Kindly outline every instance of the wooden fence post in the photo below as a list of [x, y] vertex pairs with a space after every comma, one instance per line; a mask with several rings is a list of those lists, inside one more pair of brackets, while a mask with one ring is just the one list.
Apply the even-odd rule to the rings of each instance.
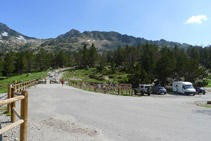
[[[15, 113], [12, 109], [15, 108], [16, 108], [16, 102], [12, 102], [14, 103], [11, 103], [11, 121], [13, 123], [16, 121], [16, 117]], [[11, 93], [11, 98], [15, 97], [16, 96], [12, 93], [15, 91], [15, 87], [13, 87]]]
[[[12, 98], [11, 97], [12, 85], [9, 85], [8, 88], [8, 99]], [[11, 104], [8, 104], [7, 107], [7, 112], [10, 113], [11, 113]]]
[[20, 141], [27, 141], [27, 130], [28, 114], [28, 92], [26, 91], [22, 91], [22, 95], [26, 96], [25, 97], [22, 101], [21, 99], [21, 115], [20, 113], [21, 119], [25, 120], [23, 121], [25, 122], [21, 124], [20, 129]]
[[96, 84], [94, 84], [94, 90], [96, 93]]

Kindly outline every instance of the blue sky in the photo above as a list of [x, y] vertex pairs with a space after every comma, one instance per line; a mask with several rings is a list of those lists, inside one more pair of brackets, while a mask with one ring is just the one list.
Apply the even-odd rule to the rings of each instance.
[[158, 40], [162, 39], [195, 45], [203, 45], [211, 44], [211, 1], [209, 0], [33, 0], [6, 0], [1, 1], [0, 16], [0, 22], [7, 24], [11, 28], [25, 35], [38, 38], [47, 38], [56, 37], [72, 29], [76, 29], [82, 32], [87, 31], [99, 30], [100, 31], [113, 31], [138, 37], [142, 37], [149, 40]]

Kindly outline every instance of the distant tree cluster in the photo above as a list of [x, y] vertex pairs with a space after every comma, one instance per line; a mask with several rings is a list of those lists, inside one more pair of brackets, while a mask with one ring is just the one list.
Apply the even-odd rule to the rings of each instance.
[[37, 72], [44, 71], [50, 68], [55, 68], [67, 66], [69, 66], [73, 63], [70, 61], [72, 61], [70, 53], [66, 53], [62, 51], [60, 51], [53, 53], [48, 53], [43, 49], [42, 49], [37, 53], [35, 53], [31, 51], [15, 52], [10, 51], [10, 52], [3, 54], [0, 55], [0, 74], [3, 76], [10, 77], [8, 76], [15, 75], [25, 73]]
[[[211, 47], [190, 47], [186, 49], [181, 49], [176, 46], [171, 48], [165, 47], [160, 48], [156, 45], [151, 45], [146, 43], [144, 46], [140, 44], [135, 47], [131, 46], [121, 47], [119, 46], [116, 50], [108, 51], [98, 52], [94, 44], [89, 47], [85, 45], [80, 49], [76, 52], [69, 52], [59, 51], [52, 53], [48, 53], [46, 50], [42, 49], [37, 53], [31, 51], [17, 52], [9, 52], [1, 55], [0, 60], [0, 71], [3, 76], [10, 76], [14, 74], [21, 74], [27, 72], [34, 72], [43, 71], [52, 68], [64, 67], [71, 66], [75, 66], [81, 68], [86, 68], [95, 67], [100, 72], [104, 71], [106, 67], [111, 72], [109, 73], [124, 72], [128, 73], [128, 83], [132, 83], [134, 86], [139, 83], [154, 83], [162, 85], [165, 85], [169, 83], [169, 81], [177, 81], [179, 80], [190, 81], [194, 83], [207, 77], [207, 70], [211, 71]], [[206, 85], [206, 81], [202, 82], [198, 82], [202, 85]]]

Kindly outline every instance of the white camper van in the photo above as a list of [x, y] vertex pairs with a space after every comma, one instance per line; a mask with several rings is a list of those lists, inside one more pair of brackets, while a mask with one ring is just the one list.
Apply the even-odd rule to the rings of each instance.
[[190, 94], [195, 95], [196, 93], [196, 91], [193, 86], [191, 82], [185, 82], [179, 81], [177, 82], [173, 82], [172, 86], [173, 90], [173, 92], [185, 94]]

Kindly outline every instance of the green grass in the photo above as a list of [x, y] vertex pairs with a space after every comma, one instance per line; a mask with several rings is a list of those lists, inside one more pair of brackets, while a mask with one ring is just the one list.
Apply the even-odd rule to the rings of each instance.
[[[79, 81], [94, 82], [100, 83], [107, 82], [120, 83], [122, 81], [127, 81], [127, 73], [117, 72], [115, 74], [111, 74], [109, 69], [102, 72], [98, 72], [96, 68], [80, 69], [78, 69], [72, 68], [64, 71], [66, 72], [65, 75], [63, 77], [67, 79], [68, 78], [72, 78], [79, 79], [75, 81]], [[106, 77], [110, 79], [107, 80], [103, 79]]]
[[8, 90], [8, 85], [14, 83], [15, 79], [16, 80], [19, 82], [23, 82], [35, 79], [39, 79], [47, 76], [47, 71], [43, 72], [40, 72], [32, 73], [28, 75], [26, 73], [19, 75], [6, 78], [5, 77], [1, 77], [0, 80], [0, 93], [6, 93]]
[[211, 108], [211, 105], [207, 104], [203, 105], [198, 105], [202, 107]]
[[210, 79], [210, 80], [208, 80], [208, 85], [205, 87], [211, 87], [211, 80], [211, 75], [207, 77], [209, 78], [208, 79]]
[[205, 87], [211, 87], [211, 80], [208, 80], [208, 85]]

